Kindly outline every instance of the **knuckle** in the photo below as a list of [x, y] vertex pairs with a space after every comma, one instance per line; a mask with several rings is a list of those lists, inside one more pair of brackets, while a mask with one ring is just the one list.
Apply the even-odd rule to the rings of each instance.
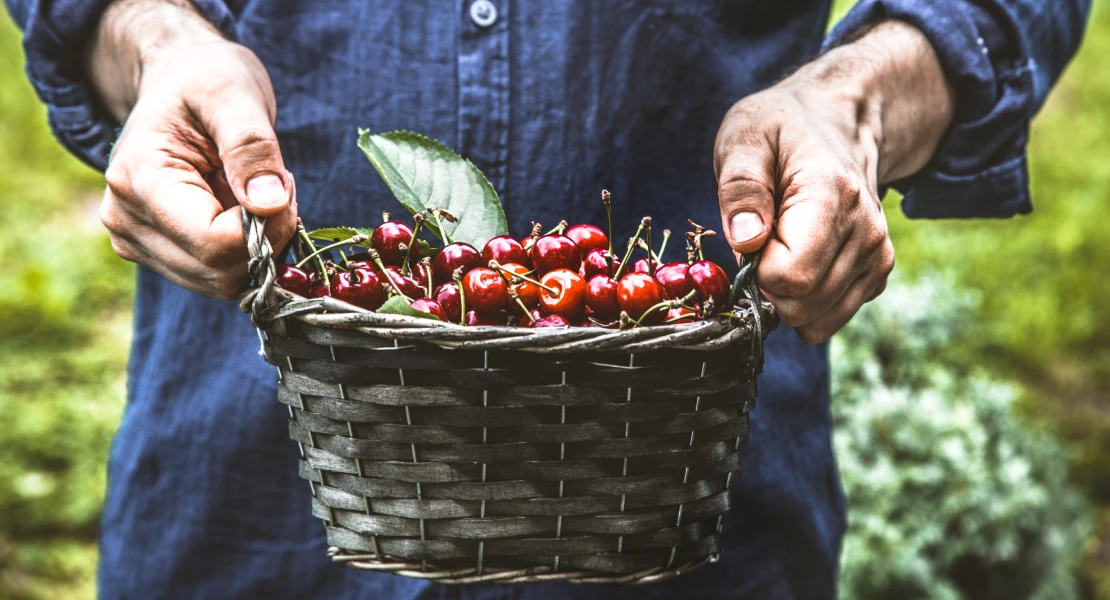
[[231, 134], [228, 140], [227, 148], [221, 150], [221, 158], [233, 153], [247, 153], [257, 156], [269, 156], [277, 153], [279, 149], [279, 143], [272, 128], [256, 127], [243, 127]]
[[810, 270], [803, 268], [796, 268], [783, 275], [781, 283], [788, 296], [795, 297], [803, 297], [812, 293], [815, 289], [818, 283], [816, 275]]
[[129, 245], [116, 235], [111, 235], [110, 238], [112, 248], [116, 255], [122, 259], [129, 262], [137, 262], [138, 257], [132, 250]]
[[116, 157], [105, 172], [105, 178], [108, 190], [113, 194], [121, 197], [130, 195], [131, 187], [131, 179], [129, 169], [125, 166], [123, 160]]
[[[116, 235], [123, 230], [123, 220], [120, 215], [117, 207], [110, 194], [106, 194], [105, 200], [101, 203], [99, 214], [102, 225], [111, 233]], [[113, 234], [113, 242], [116, 238]]]
[[240, 261], [236, 255], [235, 248], [220, 244], [210, 243], [198, 246], [194, 253], [194, 257], [202, 266], [212, 269], [222, 269], [230, 266]]

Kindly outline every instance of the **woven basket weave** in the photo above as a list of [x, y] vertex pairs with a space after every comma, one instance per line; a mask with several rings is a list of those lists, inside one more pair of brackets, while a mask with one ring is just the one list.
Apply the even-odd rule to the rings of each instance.
[[462, 326], [431, 320], [368, 312], [332, 298], [302, 299], [275, 286], [271, 249], [262, 234], [264, 219], [244, 216], [244, 227], [252, 259], [249, 268], [256, 285], [241, 303], [259, 330], [265, 359], [279, 368], [279, 400], [289, 407], [291, 437], [301, 449], [300, 473], [311, 485], [314, 514], [324, 522], [333, 558], [355, 567], [453, 583], [562, 581], [605, 583], [646, 583], [672, 578], [713, 560], [720, 550], [720, 530], [730, 508], [730, 489], [739, 475], [739, 448], [748, 435], [748, 414], [756, 399], [755, 377], [762, 368], [762, 340], [777, 321], [769, 306], [758, 302], [750, 263], [743, 265], [731, 297], [737, 316], [690, 324], [615, 330], [596, 328], [540, 329]]

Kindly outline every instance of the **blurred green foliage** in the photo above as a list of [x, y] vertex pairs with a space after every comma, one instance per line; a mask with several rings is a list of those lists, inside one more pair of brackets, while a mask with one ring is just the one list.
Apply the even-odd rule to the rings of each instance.
[[108, 445], [122, 409], [133, 275], [131, 267], [115, 257], [98, 221], [102, 176], [71, 158], [49, 135], [44, 110], [23, 74], [18, 32], [7, 17], [0, 18], [0, 164], [5, 165], [0, 176], [0, 321], [0, 413], [5, 417], [0, 432], [0, 598], [41, 598], [92, 597], [97, 523], [103, 499]]
[[[1058, 528], [1057, 543], [1067, 543], [1071, 531], [1050, 504], [1069, 511], [1059, 473], [1038, 470], [1036, 464], [1060, 464], [1051, 442], [1011, 419], [1010, 390], [1017, 390], [1019, 413], [1037, 428], [1057, 433], [1077, 455], [1071, 478], [1100, 510], [1081, 570], [1084, 595], [1110, 598], [1110, 335], [1110, 236], [1110, 79], [1099, 59], [1110, 51], [1110, 0], [1098, 0], [1085, 46], [1034, 125], [1031, 158], [1035, 215], [1007, 221], [909, 222], [886, 200], [903, 282], [940, 271], [955, 289], [981, 290], [981, 303], [956, 304], [960, 334], [943, 337], [943, 344], [920, 332], [901, 339], [939, 364], [968, 366], [1021, 384], [1013, 389], [978, 377], [911, 389], [940, 389], [929, 401], [949, 411], [962, 398], [966, 421], [916, 422], [905, 397], [859, 394], [854, 398], [878, 402], [849, 415], [840, 408], [854, 405], [849, 395], [837, 409], [842, 429], [836, 443], [846, 457], [902, 440], [891, 427], [900, 422], [917, 423], [905, 436], [965, 440], [975, 426], [1007, 432], [1020, 454], [1036, 457], [1023, 477], [1036, 476], [1037, 485], [1059, 486], [1059, 498], [1014, 495], [1015, 501], [963, 505], [976, 527], [944, 531], [953, 548], [974, 547], [979, 554], [1006, 555], [1012, 530], [996, 529], [992, 506], [1032, 512], [1032, 522]], [[67, 155], [50, 137], [43, 110], [23, 74], [18, 32], [6, 17], [0, 19], [0, 196], [0, 387], [0, 410], [6, 421], [0, 432], [0, 598], [92, 597], [97, 514], [103, 498], [104, 468], [111, 433], [122, 409], [133, 275], [131, 267], [115, 258], [96, 217], [102, 178]], [[894, 489], [862, 467], [845, 460], [845, 482], [858, 500], [855, 515], [884, 515], [880, 522], [862, 522], [846, 543], [845, 567], [858, 568], [860, 543], [893, 543], [878, 557], [909, 557], [886, 572], [852, 570], [847, 585], [878, 585], [913, 565], [913, 552], [936, 532], [903, 521]], [[982, 489], [1007, 490], [998, 472], [978, 471]], [[853, 360], [838, 352], [846, 382], [860, 373], [850, 366], [875, 359], [860, 355]], [[955, 581], [943, 569], [921, 572], [938, 580], [937, 590]], [[922, 477], [921, 466], [899, 462], [902, 478]], [[1051, 565], [1064, 565], [1067, 548], [1049, 546]], [[970, 446], [969, 458], [990, 456], [989, 445]], [[841, 348], [867, 347], [847, 333]], [[834, 16], [842, 15], [853, 1], [837, 0]], [[888, 302], [907, 297], [896, 282]]]

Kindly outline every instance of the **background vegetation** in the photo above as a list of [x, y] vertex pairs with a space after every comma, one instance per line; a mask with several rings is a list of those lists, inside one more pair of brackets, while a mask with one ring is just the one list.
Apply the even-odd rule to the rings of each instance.
[[[968, 582], [1011, 580], [1014, 567], [1038, 574], [1025, 593], [1110, 598], [1110, 449], [1110, 141], [1110, 77], [1099, 61], [1110, 52], [1110, 0], [1098, 0], [1084, 48], [1035, 124], [1030, 152], [1036, 214], [1011, 221], [908, 222], [887, 199], [900, 276], [881, 303], [869, 308], [836, 345], [838, 445], [853, 512], [844, 565], [845, 597], [983, 597]], [[97, 514], [103, 498], [104, 466], [111, 435], [122, 409], [133, 269], [115, 258], [96, 217], [102, 178], [67, 155], [49, 136], [44, 112], [23, 75], [18, 33], [7, 18], [0, 18], [0, 265], [0, 412], [6, 421], [0, 431], [0, 598], [92, 598]], [[911, 499], [964, 494], [923, 520], [926, 509]], [[1071, 454], [1070, 481], [1094, 508], [1092, 521], [1062, 480]], [[901, 334], [877, 340], [875, 327]], [[838, 15], [853, 2], [839, 0]]]

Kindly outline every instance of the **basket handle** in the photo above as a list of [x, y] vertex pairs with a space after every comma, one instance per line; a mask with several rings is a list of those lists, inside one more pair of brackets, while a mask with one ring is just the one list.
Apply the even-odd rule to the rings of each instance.
[[247, 267], [249, 275], [256, 284], [256, 289], [245, 296], [241, 304], [244, 311], [249, 310], [255, 328], [264, 329], [265, 322], [262, 316], [263, 312], [278, 303], [275, 291], [276, 269], [273, 259], [273, 250], [264, 233], [266, 218], [252, 214], [244, 208], [240, 207], [245, 240], [250, 258]]
[[739, 270], [734, 280], [729, 297], [728, 307], [735, 307], [741, 297], [747, 300], [752, 308], [753, 316], [753, 328], [751, 340], [752, 345], [749, 357], [752, 379], [762, 371], [764, 358], [763, 353], [763, 325], [762, 303], [759, 290], [756, 282], [756, 272], [760, 263], [763, 248], [752, 253], [741, 255], [739, 262]]

